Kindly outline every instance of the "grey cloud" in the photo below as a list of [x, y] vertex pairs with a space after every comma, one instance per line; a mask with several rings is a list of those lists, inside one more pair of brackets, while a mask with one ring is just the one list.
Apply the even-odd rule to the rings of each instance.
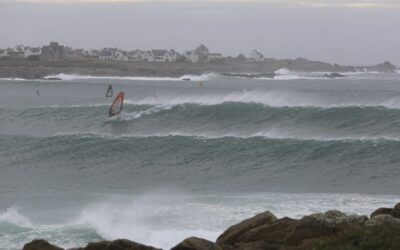
[[[370, 64], [388, 60], [400, 65], [400, 17], [398, 8], [343, 8], [339, 7], [317, 8], [304, 6], [288, 7], [277, 4], [255, 3], [228, 3], [222, 2], [162, 3], [158, 2], [142, 3], [104, 3], [64, 4], [0, 3], [0, 47], [12, 46], [15, 44], [42, 45], [54, 40], [66, 45], [81, 48], [119, 47], [125, 49], [175, 48], [180, 51], [190, 49], [201, 43], [206, 44], [212, 51], [221, 52], [227, 55], [236, 55], [241, 52], [246, 53], [256, 47], [268, 57], [289, 58], [301, 56], [313, 59], [345, 64]], [[384, 1], [384, 3], [394, 3], [394, 1]]]

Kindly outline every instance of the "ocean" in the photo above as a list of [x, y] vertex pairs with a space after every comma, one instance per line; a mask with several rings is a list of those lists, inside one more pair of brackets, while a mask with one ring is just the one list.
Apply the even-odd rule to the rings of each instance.
[[[161, 248], [168, 249], [190, 235], [215, 240], [228, 226], [268, 209], [278, 216], [289, 216], [300, 219], [305, 214], [337, 209], [349, 213], [368, 214], [378, 207], [392, 206], [400, 200], [400, 74], [362, 73], [348, 73], [345, 78], [329, 79], [321, 78], [318, 74], [300, 75], [285, 71], [274, 79], [253, 79], [224, 77], [213, 74], [175, 78], [115, 77], [102, 77], [71, 75], [58, 75], [59, 80], [0, 79], [0, 249], [21, 249], [24, 244], [35, 238], [43, 238], [54, 244], [64, 247], [84, 246], [91, 241], [124, 238]], [[108, 118], [108, 108], [113, 99], [105, 97], [108, 84], [113, 85], [114, 95], [119, 91], [125, 92], [124, 112], [117, 116]]]

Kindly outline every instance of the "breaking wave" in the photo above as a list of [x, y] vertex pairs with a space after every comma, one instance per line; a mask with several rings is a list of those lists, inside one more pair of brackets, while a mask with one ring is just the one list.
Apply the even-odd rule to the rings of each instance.
[[205, 81], [210, 80], [218, 76], [212, 73], [208, 73], [200, 75], [184, 75], [180, 77], [156, 77], [122, 76], [98, 76], [86, 75], [70, 74], [66, 74], [60, 73], [62, 74], [50, 75], [43, 78], [46, 79], [58, 79], [67, 81], [82, 80], [120, 80], [143, 81], [180, 81], [184, 80], [199, 81]]
[[229, 102], [236, 103], [254, 103], [261, 104], [272, 107], [317, 107], [324, 108], [347, 107], [382, 107], [394, 109], [400, 109], [400, 97], [391, 97], [385, 100], [371, 100], [367, 99], [355, 100], [348, 100], [340, 102], [334, 99], [330, 100], [323, 96], [315, 94], [303, 94], [291, 92], [273, 91], [243, 90], [222, 94], [218, 94], [196, 95], [190, 94], [179, 96], [163, 96], [161, 95], [156, 97], [152, 96], [135, 98], [127, 98], [124, 103], [138, 105], [157, 105], [170, 106], [186, 104], [213, 105], [218, 105]]

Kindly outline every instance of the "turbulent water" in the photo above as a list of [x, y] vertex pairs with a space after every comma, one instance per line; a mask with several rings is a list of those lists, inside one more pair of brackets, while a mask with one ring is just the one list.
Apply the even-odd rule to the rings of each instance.
[[[400, 74], [349, 74], [344, 79], [324, 79], [313, 75], [303, 76], [287, 73], [272, 79], [250, 79], [228, 78], [215, 75], [187, 76], [180, 78], [129, 78], [59, 75], [62, 81], [9, 79], [0, 79], [0, 249], [20, 249], [23, 244], [35, 238], [44, 238], [63, 247], [82, 246], [92, 240], [126, 238], [159, 247], [167, 248], [192, 235], [214, 240], [226, 227], [258, 212], [269, 210], [280, 216], [300, 217], [305, 214], [334, 208], [351, 213], [368, 213], [380, 206], [393, 206], [400, 198]], [[107, 114], [111, 99], [104, 97], [108, 84], [113, 84], [114, 92], [125, 91], [124, 113], [110, 119]], [[181, 81], [190, 77], [193, 81]]]

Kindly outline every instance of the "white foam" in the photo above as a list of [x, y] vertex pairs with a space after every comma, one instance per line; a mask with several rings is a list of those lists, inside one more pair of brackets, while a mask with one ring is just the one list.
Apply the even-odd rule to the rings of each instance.
[[322, 76], [325, 74], [323, 74], [319, 75], [311, 73], [308, 73], [307, 75], [304, 73], [295, 72], [291, 71], [286, 68], [282, 68], [278, 70], [277, 70], [273, 73], [277, 74], [272, 78], [258, 78], [256, 79], [271, 80], [295, 80], [304, 79], [309, 80], [313, 80], [330, 79]]
[[208, 73], [200, 75], [184, 75], [180, 77], [145, 77], [123, 76], [96, 76], [88, 75], [70, 74], [66, 74], [60, 73], [62, 74], [51, 75], [44, 77], [45, 79], [58, 78], [62, 80], [68, 81], [81, 80], [94, 80], [98, 79], [113, 80], [120, 80], [143, 81], [180, 81], [184, 80], [199, 81], [206, 81], [217, 77], [217, 75], [212, 73]]
[[0, 78], [0, 80], [15, 81], [28, 81], [28, 79], [18, 78]]
[[[94, 230], [93, 230], [82, 225], [73, 225], [69, 223], [56, 225], [42, 224], [34, 224], [27, 216], [23, 214], [15, 207], [10, 207], [5, 212], [0, 214], [0, 226], [2, 226], [0, 232], [0, 249], [22, 249], [23, 245], [35, 239], [45, 239], [54, 244], [67, 248], [86, 245], [88, 241], [100, 240], [101, 238], [97, 236], [93, 237]], [[80, 233], [76, 235], [76, 231]], [[12, 226], [8, 225], [6, 224], [11, 224]]]
[[150, 115], [156, 113], [157, 113], [163, 110], [167, 110], [172, 108], [173, 107], [168, 105], [160, 106], [162, 105], [157, 105], [148, 109], [140, 111], [133, 112], [131, 113], [123, 112], [118, 116], [111, 117], [110, 120], [123, 120], [128, 121], [140, 118], [144, 116]]
[[111, 104], [107, 103], [90, 103], [86, 104], [79, 104], [61, 105], [57, 105], [41, 106], [38, 107], [42, 108], [73, 108], [90, 107], [100, 107], [107, 106], [107, 107]]
[[[125, 238], [146, 244], [167, 249], [171, 248], [180, 241], [186, 238], [194, 235], [200, 237], [215, 240], [218, 235], [222, 230], [218, 227], [213, 230], [210, 226], [208, 218], [202, 216], [205, 211], [197, 214], [194, 210], [193, 202], [190, 197], [167, 196], [161, 195], [147, 194], [135, 197], [126, 197], [122, 200], [114, 200], [90, 205], [82, 211], [77, 223], [89, 225], [94, 228], [101, 235], [107, 239]], [[215, 221], [210, 223], [215, 226]]]
[[[336, 78], [325, 77], [333, 72], [326, 72], [322, 71], [318, 72], [299, 72], [291, 71], [286, 68], [282, 68], [275, 71], [276, 76], [272, 78], [258, 78], [256, 79], [271, 80], [330, 80]], [[345, 72], [339, 72], [340, 74], [345, 76], [345, 79], [349, 80], [360, 79], [358, 80], [365, 79], [399, 79], [395, 77], [388, 77], [389, 75], [387, 73], [375, 71], [369, 71], [366, 69], [362, 70]]]
[[358, 107], [384, 107], [394, 109], [400, 109], [400, 97], [394, 97], [390, 99], [382, 101], [365, 100], [345, 102], [339, 103], [334, 100], [330, 101], [325, 98], [326, 97], [310, 94], [306, 95], [292, 92], [272, 91], [267, 91], [250, 90], [248, 91], [238, 91], [222, 94], [212, 94], [202, 95], [190, 94], [179, 96], [158, 96], [155, 98], [152, 96], [141, 98], [127, 98], [124, 103], [136, 105], [151, 105], [172, 106], [186, 104], [211, 105], [217, 105], [229, 102], [242, 103], [253, 103], [265, 105], [271, 107], [313, 107], [317, 108]]
[[280, 69], [275, 71], [274, 73], [280, 75], [289, 75], [292, 73], [286, 68], [282, 68]]
[[139, 138], [164, 137], [171, 137], [175, 136], [184, 137], [188, 137], [203, 140], [207, 140], [229, 138], [238, 138], [242, 139], [261, 138], [276, 140], [292, 140], [315, 141], [327, 142], [334, 141], [346, 141], [350, 142], [355, 141], [376, 142], [381, 141], [400, 141], [400, 135], [370, 135], [366, 134], [354, 135], [339, 135], [315, 134], [311, 131], [306, 132], [302, 131], [275, 129], [270, 129], [268, 130], [263, 130], [255, 132], [235, 131], [230, 130], [229, 132], [219, 131], [199, 131], [177, 130], [164, 131], [151, 133], [133, 133], [115, 134], [103, 132], [90, 131], [86, 132], [59, 132], [53, 135], [56, 136], [78, 136], [84, 138], [88, 138], [93, 137], [97, 138], [110, 139]]
[[[274, 107], [295, 106], [312, 106], [311, 102], [299, 99], [297, 103], [291, 103], [285, 98], [288, 96], [283, 93], [269, 92], [262, 92], [254, 90], [252, 91], [240, 91], [223, 94], [192, 95], [176, 96], [158, 96], [157, 98], [151, 97], [140, 98], [132, 99], [128, 99], [125, 101], [127, 104], [146, 105], [162, 105], [166, 106], [186, 104], [215, 105], [216, 105], [228, 102], [253, 103], [259, 103]], [[291, 101], [293, 102], [293, 98]]]
[[31, 221], [27, 218], [21, 214], [19, 212], [17, 208], [15, 207], [10, 207], [12, 208], [8, 208], [5, 212], [0, 214], [0, 222], [5, 222], [21, 226], [22, 227], [31, 227], [32, 225]]

